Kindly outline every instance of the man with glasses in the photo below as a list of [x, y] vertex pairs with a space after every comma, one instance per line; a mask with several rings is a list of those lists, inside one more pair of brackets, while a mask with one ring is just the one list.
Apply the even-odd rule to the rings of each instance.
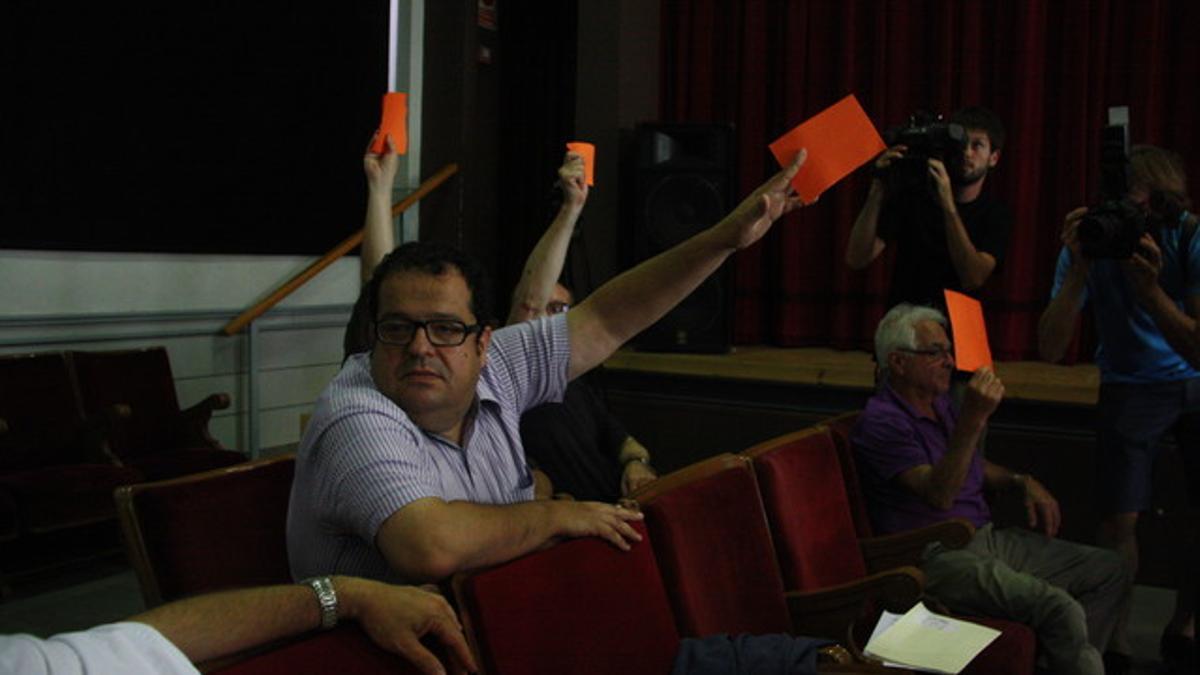
[[[959, 550], [931, 544], [922, 561], [927, 593], [955, 612], [1020, 621], [1034, 628], [1051, 673], [1105, 673], [1102, 657], [1130, 582], [1127, 569], [1114, 552], [1055, 539], [1061, 520], [1057, 500], [1035, 479], [987, 461], [977, 449], [979, 436], [1004, 396], [1004, 384], [987, 368], [974, 372], [967, 386], [961, 407], [956, 413], [948, 395], [954, 358], [944, 315], [935, 309], [903, 303], [888, 311], [877, 328], [874, 349], [883, 374], [879, 391], [869, 400], [851, 437], [875, 533], [886, 534], [922, 527], [950, 518], [965, 518], [977, 528], [971, 542]], [[1021, 528], [993, 529], [985, 491], [1023, 490], [1030, 528], [1040, 528], [1041, 533]]]
[[805, 158], [803, 151], [789, 167], [772, 177], [716, 225], [613, 279], [566, 313], [493, 331], [480, 265], [452, 247], [420, 242], [403, 245], [380, 262], [365, 292], [373, 326], [371, 351], [352, 355], [320, 397], [299, 449], [288, 517], [288, 549], [294, 577], [335, 572], [389, 580], [440, 581], [460, 570], [502, 563], [534, 550], [559, 537], [598, 536], [625, 550], [641, 537], [628, 522], [642, 518], [638, 513], [600, 502], [533, 501], [533, 482], [519, 438], [519, 414], [543, 402], [560, 399], [567, 382], [593, 368], [685, 297], [733, 253], [759, 240], [780, 216], [802, 205], [789, 184]]

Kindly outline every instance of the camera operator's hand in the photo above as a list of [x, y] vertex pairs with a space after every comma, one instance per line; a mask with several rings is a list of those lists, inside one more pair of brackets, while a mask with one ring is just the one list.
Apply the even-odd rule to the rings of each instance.
[[955, 209], [954, 195], [947, 169], [942, 161], [936, 158], [928, 158], [929, 172], [937, 187], [937, 191], [940, 205], [943, 211], [951, 211]]
[[1082, 252], [1078, 234], [1078, 226], [1088, 211], [1088, 207], [1078, 207], [1067, 214], [1060, 235], [1061, 242], [1070, 252], [1073, 266], [1083, 273], [1087, 273], [1089, 262]]
[[893, 160], [904, 156], [908, 148], [902, 144], [891, 147], [887, 149], [877, 157], [874, 163], [874, 174], [877, 181], [882, 173], [888, 168]]
[[1136, 252], [1127, 260], [1121, 263], [1126, 278], [1139, 298], [1145, 298], [1158, 288], [1158, 281], [1162, 266], [1162, 256], [1161, 251], [1151, 235], [1144, 232], [1138, 243]]

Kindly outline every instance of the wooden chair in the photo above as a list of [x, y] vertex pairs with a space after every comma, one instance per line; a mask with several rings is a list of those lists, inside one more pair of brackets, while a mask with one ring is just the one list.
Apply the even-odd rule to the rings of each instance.
[[289, 454], [162, 481], [127, 486], [116, 490], [116, 502], [128, 554], [137, 574], [147, 607], [191, 595], [227, 588], [291, 582], [286, 546], [286, 521], [295, 457]]
[[[596, 537], [569, 540], [496, 567], [457, 575], [453, 581], [454, 594], [479, 667], [490, 675], [584, 674], [663, 675], [669, 672], [680, 641], [649, 541], [634, 544], [631, 551], [623, 552]], [[634, 526], [645, 535], [645, 528], [637, 522]]]
[[[863, 604], [847, 591], [858, 586], [877, 587], [886, 583], [886, 576], [900, 569], [922, 578], [914, 567], [896, 567], [897, 561], [915, 557], [934, 540], [955, 548], [967, 544], [974, 530], [967, 521], [951, 520], [913, 531], [869, 539], [858, 539], [841, 476], [842, 470], [832, 432], [823, 425], [775, 438], [753, 447], [743, 453], [753, 464], [777, 550], [785, 584], [789, 589], [801, 592], [810, 602], [830, 608], [830, 614], [805, 627], [821, 635], [842, 630], [862, 614]], [[1036, 640], [1030, 628], [1014, 622], [966, 617], [970, 620], [1001, 629], [1003, 634], [970, 664], [965, 673], [1033, 673]]]
[[229, 407], [229, 396], [223, 393], [213, 394], [188, 409], [180, 409], [167, 351], [161, 347], [143, 349], [97, 352], [71, 352], [70, 356], [78, 381], [84, 411], [91, 414], [119, 405], [128, 409], [128, 415], [110, 434], [111, 449], [124, 464], [138, 468], [149, 480], [159, 480], [234, 464], [245, 460], [244, 454], [223, 448], [207, 429], [213, 411]]

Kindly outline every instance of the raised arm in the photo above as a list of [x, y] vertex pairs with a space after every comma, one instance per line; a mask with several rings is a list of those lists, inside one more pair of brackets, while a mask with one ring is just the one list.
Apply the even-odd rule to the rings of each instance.
[[556, 501], [532, 501], [506, 505], [491, 505], [460, 501], [447, 502], [437, 498], [423, 498], [410, 503], [386, 519], [376, 535], [376, 544], [393, 569], [406, 580], [439, 581], [459, 571], [505, 562], [535, 550], [558, 537], [596, 536], [605, 539], [622, 550], [629, 550], [630, 542], [641, 540], [640, 536], [627, 522], [643, 518], [640, 513], [614, 505], [595, 502]]
[[937, 187], [939, 205], [942, 211], [944, 228], [949, 257], [963, 288], [967, 290], [973, 290], [982, 287], [996, 267], [996, 259], [992, 254], [978, 250], [970, 238], [957, 208], [949, 176], [944, 163], [937, 159], [928, 159], [929, 171]]
[[1060, 237], [1067, 252], [1067, 259], [1060, 259], [1056, 273], [1057, 291], [1040, 317], [1038, 327], [1038, 351], [1042, 359], [1051, 362], [1057, 362], [1063, 358], [1074, 334], [1080, 312], [1084, 301], [1089, 264], [1081, 252], [1077, 234], [1078, 225], [1087, 211], [1086, 207], [1080, 207], [1067, 214]]
[[[194, 663], [222, 657], [316, 629], [321, 625], [320, 607], [311, 588], [303, 583], [228, 591], [198, 596], [163, 605], [129, 619], [153, 627], [177, 647]], [[418, 640], [431, 633], [448, 647], [454, 673], [476, 669], [455, 613], [440, 595], [409, 586], [396, 586], [358, 578], [334, 576], [332, 582], [338, 603], [339, 618], [356, 620], [380, 647], [404, 656], [424, 673], [432, 674], [445, 672], [438, 660]]]
[[364, 155], [363, 161], [368, 187], [368, 200], [364, 228], [364, 236], [361, 251], [361, 280], [365, 286], [374, 269], [384, 256], [395, 248], [395, 236], [392, 212], [392, 194], [399, 163], [390, 135], [385, 140], [385, 151], [380, 154], [372, 153], [370, 149], [375, 141], [373, 137]]
[[712, 227], [623, 273], [602, 286], [583, 302], [567, 313], [571, 350], [569, 377], [573, 379], [601, 363], [623, 344], [669, 311], [721, 265], [729, 255], [758, 241], [778, 218], [802, 205], [799, 197], [794, 194], [790, 182], [806, 158], [806, 152], [802, 150], [792, 164], [772, 177], [744, 200], [728, 215]]
[[563, 193], [563, 202], [559, 212], [528, 257], [521, 277], [513, 293], [510, 312], [506, 323], [510, 325], [542, 316], [551, 292], [561, 273], [572, 235], [588, 196], [589, 189], [584, 176], [584, 162], [582, 156], [573, 152], [568, 152], [559, 171], [559, 180]]
[[[885, 189], [881, 180], [877, 176], [872, 178], [867, 198], [852, 227], [845, 252], [845, 262], [851, 269], [860, 270], [865, 268], [881, 254], [885, 247], [885, 243], [878, 235], [878, 222], [885, 194]], [[895, 158], [902, 157], [907, 148], [901, 144], [887, 150], [876, 159], [874, 166], [877, 173], [885, 169]]]
[[988, 368], [982, 368], [974, 373], [967, 386], [959, 418], [949, 441], [948, 451], [935, 463], [921, 465], [903, 472], [897, 478], [907, 489], [935, 508], [945, 510], [951, 509], [964, 483], [976, 451], [979, 440], [990, 416], [1003, 398], [1004, 388], [1000, 380]]

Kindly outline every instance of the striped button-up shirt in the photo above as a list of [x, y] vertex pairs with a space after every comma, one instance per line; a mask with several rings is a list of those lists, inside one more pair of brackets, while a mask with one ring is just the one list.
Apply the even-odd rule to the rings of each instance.
[[492, 335], [486, 365], [481, 369], [472, 410], [473, 422], [464, 431], [463, 447], [418, 428], [399, 406], [382, 394], [372, 381], [368, 354], [353, 355], [322, 393], [298, 451], [287, 522], [288, 551], [293, 576], [298, 579], [321, 574], [347, 574], [391, 581], [405, 581], [395, 575], [374, 543], [377, 530], [388, 517], [412, 501], [428, 497], [491, 504], [509, 504], [533, 499], [533, 483], [520, 440], [519, 423], [522, 412], [543, 402], [561, 400], [567, 379], [569, 351], [565, 314], [500, 329]]

